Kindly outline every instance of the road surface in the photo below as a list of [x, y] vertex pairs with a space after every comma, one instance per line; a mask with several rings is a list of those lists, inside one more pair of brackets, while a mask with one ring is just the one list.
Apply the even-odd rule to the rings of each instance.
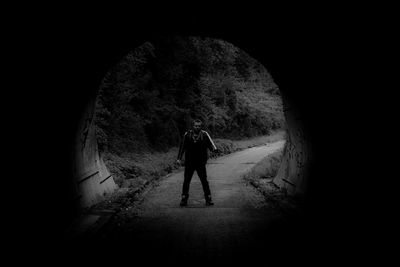
[[278, 141], [264, 146], [254, 147], [210, 160], [207, 165], [208, 178], [215, 206], [206, 206], [200, 181], [196, 173], [193, 177], [190, 189], [188, 207], [179, 207], [183, 175], [183, 171], [171, 175], [160, 181], [159, 185], [146, 194], [145, 198], [139, 209], [138, 216], [119, 227], [113, 225], [109, 226], [108, 233], [113, 233], [105, 239], [114, 240], [113, 244], [122, 242], [127, 250], [131, 251], [132, 255], [146, 255], [148, 264], [159, 262], [174, 263], [190, 266], [194, 263], [201, 264], [214, 263], [237, 263], [243, 259], [247, 264], [250, 258], [254, 260], [267, 256], [267, 248], [272, 239], [271, 227], [274, 221], [279, 220], [280, 214], [251, 186], [246, 184], [242, 177], [247, 172], [261, 159], [283, 147], [285, 141]]

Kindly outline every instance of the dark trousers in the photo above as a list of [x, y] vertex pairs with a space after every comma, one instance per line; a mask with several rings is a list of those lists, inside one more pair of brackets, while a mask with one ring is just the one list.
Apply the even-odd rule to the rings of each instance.
[[185, 163], [184, 179], [182, 193], [182, 195], [188, 196], [189, 194], [189, 189], [191, 180], [194, 173], [194, 171], [196, 171], [200, 179], [203, 189], [205, 197], [206, 196], [211, 195], [209, 185], [207, 180], [206, 165], [205, 163]]

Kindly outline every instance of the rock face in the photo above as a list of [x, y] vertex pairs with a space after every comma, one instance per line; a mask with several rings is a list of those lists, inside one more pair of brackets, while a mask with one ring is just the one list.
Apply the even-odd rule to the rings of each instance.
[[273, 181], [277, 185], [285, 190], [290, 195], [303, 195], [307, 188], [307, 180], [310, 158], [311, 156], [310, 143], [305, 134], [301, 119], [295, 109], [283, 98], [285, 108], [284, 110], [287, 126], [287, 138], [281, 165], [276, 176]]
[[75, 140], [73, 155], [73, 187], [75, 204], [78, 209], [90, 206], [102, 200], [106, 194], [113, 192], [117, 187], [112, 177], [99, 154], [98, 146], [96, 138], [93, 116], [94, 114], [94, 98], [89, 103], [81, 119]]

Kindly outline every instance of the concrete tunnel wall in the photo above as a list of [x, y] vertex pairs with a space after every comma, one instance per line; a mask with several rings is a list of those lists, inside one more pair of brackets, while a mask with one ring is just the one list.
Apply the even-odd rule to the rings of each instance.
[[73, 148], [73, 174], [74, 180], [73, 182], [74, 188], [73, 188], [75, 204], [78, 209], [92, 206], [102, 200], [106, 194], [113, 192], [117, 187], [112, 177], [99, 153], [95, 130], [94, 123], [95, 98], [91, 98], [86, 108], [79, 123], [78, 129]]
[[283, 95], [284, 112], [287, 128], [286, 142], [280, 167], [277, 174], [273, 180], [274, 183], [285, 190], [290, 195], [298, 195], [296, 196], [304, 195], [307, 189], [307, 180], [309, 165], [311, 158], [311, 144], [304, 130], [301, 118], [295, 110], [295, 107], [292, 106]]

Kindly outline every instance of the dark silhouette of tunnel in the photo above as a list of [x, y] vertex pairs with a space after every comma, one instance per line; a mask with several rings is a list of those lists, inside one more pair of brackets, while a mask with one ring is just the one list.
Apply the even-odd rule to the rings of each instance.
[[[51, 123], [51, 134], [46, 136], [48, 142], [58, 145], [50, 148], [46, 172], [52, 173], [51, 187], [58, 190], [47, 192], [40, 209], [51, 214], [45, 226], [53, 233], [52, 238], [61, 241], [62, 232], [79, 213], [76, 203], [76, 195], [73, 182], [76, 177], [74, 170], [75, 158], [73, 150], [85, 116], [97, 93], [101, 80], [109, 69], [132, 49], [153, 38], [166, 35], [201, 36], [221, 39], [231, 43], [245, 51], [265, 66], [279, 86], [285, 103], [287, 119], [293, 132], [293, 136], [302, 142], [293, 141], [296, 147], [291, 156], [295, 159], [303, 152], [313, 157], [306, 156], [307, 161], [301, 162], [294, 160], [293, 164], [306, 165], [305, 171], [298, 172], [295, 185], [301, 189], [305, 206], [303, 220], [277, 226], [273, 234], [282, 240], [281, 247], [288, 244], [300, 246], [304, 240], [313, 241], [315, 245], [312, 249], [317, 249], [318, 242], [328, 242], [341, 236], [340, 227], [329, 228], [333, 225], [343, 225], [342, 218], [352, 213], [350, 209], [340, 209], [346, 206], [345, 195], [338, 199], [332, 183], [340, 173], [331, 165], [338, 159], [329, 151], [339, 143], [332, 136], [332, 122], [339, 111], [331, 109], [335, 106], [334, 99], [329, 90], [332, 86], [329, 82], [336, 73], [332, 73], [332, 68], [325, 67], [337, 56], [334, 50], [327, 50], [326, 41], [314, 23], [292, 23], [284, 24], [279, 21], [264, 21], [263, 16], [239, 20], [234, 16], [195, 16], [187, 15], [173, 18], [160, 16], [153, 20], [146, 20], [145, 26], [140, 27], [144, 21], [139, 19], [115, 25], [109, 22], [85, 28], [79, 23], [60, 28], [53, 50], [58, 56], [57, 61], [61, 63], [50, 72], [56, 82], [55, 86], [60, 94], [47, 110], [51, 110], [48, 119]], [[303, 252], [310, 249], [302, 247]], [[287, 186], [284, 181], [281, 185]]]
[[[273, 257], [283, 261], [289, 259], [306, 262], [311, 258], [326, 256], [324, 262], [350, 255], [356, 255], [358, 261], [376, 255], [382, 245], [390, 243], [375, 237], [389, 236], [386, 217], [395, 213], [388, 204], [398, 194], [389, 194], [395, 175], [386, 173], [391, 155], [371, 150], [384, 146], [373, 142], [387, 139], [389, 130], [383, 129], [380, 137], [376, 127], [396, 124], [376, 111], [383, 110], [388, 111], [388, 94], [395, 86], [383, 87], [384, 79], [377, 81], [376, 71], [387, 65], [373, 60], [393, 57], [384, 53], [388, 47], [381, 36], [395, 24], [377, 17], [387, 13], [380, 13], [373, 4], [368, 12], [362, 9], [368, 6], [335, 5], [325, 6], [300, 4], [290, 11], [289, 5], [279, 12], [267, 5], [246, 9], [244, 5], [231, 2], [230, 6], [238, 6], [236, 11], [205, 4], [203, 9], [198, 6], [183, 11], [151, 8], [127, 8], [125, 14], [109, 11], [99, 14], [94, 8], [72, 12], [68, 8], [48, 11], [40, 6], [41, 12], [31, 9], [18, 13], [14, 20], [9, 20], [7, 34], [5, 41], [16, 41], [16, 51], [4, 50], [18, 64], [7, 66], [18, 72], [12, 82], [18, 88], [6, 87], [6, 92], [14, 91], [16, 98], [4, 97], [3, 104], [11, 104], [4, 114], [3, 132], [11, 133], [17, 140], [3, 139], [13, 153], [3, 152], [14, 164], [5, 164], [2, 181], [13, 183], [10, 187], [3, 185], [3, 191], [11, 194], [2, 204], [14, 212], [3, 211], [4, 220], [16, 225], [15, 232], [5, 228], [12, 236], [19, 258], [32, 259], [20, 253], [23, 246], [36, 257], [49, 258], [57, 251], [65, 253], [61, 259], [70, 259], [76, 265], [76, 254], [86, 253], [90, 261], [110, 259], [112, 264], [118, 252], [107, 254], [116, 244], [101, 244], [89, 253], [90, 247], [64, 243], [64, 231], [80, 211], [77, 207], [74, 185], [74, 145], [88, 106], [96, 95], [101, 80], [109, 69], [131, 50], [147, 40], [163, 35], [200, 36], [222, 39], [239, 47], [264, 65], [279, 86], [293, 120], [301, 131], [297, 137], [306, 140], [304, 147], [311, 152], [306, 171], [300, 178], [306, 178], [304, 196], [304, 215], [301, 219], [279, 224], [273, 229], [273, 237], [267, 235], [259, 245], [270, 244], [271, 238], [279, 242], [271, 244], [281, 251], [280, 257], [266, 249], [266, 263]], [[392, 148], [392, 143], [387, 146], [392, 153], [398, 151]], [[21, 75], [23, 69], [29, 75]], [[45, 243], [46, 249], [38, 245]]]
[[[73, 55], [79, 60], [74, 67], [74, 73], [81, 75], [71, 78], [80, 80], [75, 84], [76, 90], [70, 90], [70, 99], [74, 104], [73, 114], [68, 114], [69, 131], [68, 142], [64, 149], [85, 150], [85, 141], [90, 151], [84, 156], [69, 152], [70, 158], [64, 162], [70, 162], [68, 177], [65, 181], [65, 193], [63, 201], [70, 215], [65, 217], [66, 224], [81, 211], [81, 203], [82, 193], [77, 192], [76, 187], [98, 174], [102, 185], [106, 185], [111, 180], [107, 170], [100, 170], [87, 165], [99, 160], [96, 156], [97, 152], [95, 136], [88, 126], [90, 122], [94, 108], [94, 100], [97, 95], [98, 86], [105, 73], [112, 66], [130, 50], [151, 39], [159, 36], [171, 34], [194, 35], [219, 38], [235, 44], [261, 62], [269, 71], [281, 90], [285, 108], [285, 115], [288, 122], [289, 136], [289, 144], [293, 144], [285, 156], [290, 158], [284, 159], [284, 163], [290, 165], [277, 182], [280, 186], [287, 187], [288, 191], [301, 194], [306, 197], [307, 184], [309, 172], [308, 168], [311, 163], [311, 153], [312, 132], [308, 131], [308, 120], [311, 116], [308, 105], [310, 94], [303, 84], [308, 75], [304, 73], [304, 67], [308, 66], [307, 50], [301, 50], [307, 47], [292, 46], [289, 39], [284, 42], [271, 33], [264, 36], [242, 31], [242, 35], [238, 35], [237, 32], [226, 32], [217, 30], [208, 24], [194, 23], [193, 27], [178, 25], [177, 32], [160, 29], [154, 31], [136, 32], [134, 38], [126, 34], [118, 35], [107, 40], [92, 38], [86, 42], [87, 47], [79, 47], [78, 54]], [[102, 189], [94, 189], [99, 196], [90, 196], [95, 202], [88, 202], [92, 204], [101, 199]], [[76, 169], [78, 164], [86, 167], [85, 171], [77, 176]], [[303, 168], [289, 177], [287, 172], [299, 167]], [[90, 158], [83, 162], [84, 157]], [[94, 139], [88, 142], [86, 138]], [[88, 206], [87, 202], [82, 207]], [[94, 194], [88, 192], [82, 194]], [[101, 162], [99, 166], [105, 165]]]
[[[96, 108], [95, 97], [92, 97], [89, 101], [80, 121], [75, 139], [73, 151], [73, 168], [74, 174], [71, 182], [74, 190], [71, 194], [74, 200], [77, 212], [82, 208], [89, 207], [103, 200], [105, 195], [112, 193], [117, 187], [110, 172], [103, 161], [99, 154], [98, 141], [95, 131], [95, 121], [94, 116]], [[312, 157], [309, 142], [305, 134], [298, 116], [289, 102], [284, 101], [284, 112], [289, 124], [287, 133], [288, 135], [288, 141], [285, 149], [283, 163], [277, 175], [273, 182], [290, 195], [302, 198], [307, 190], [307, 169]], [[147, 40], [151, 43], [157, 40]]]
[[[82, 209], [89, 207], [103, 200], [105, 195], [112, 193], [117, 187], [99, 152], [95, 128], [95, 122], [94, 118], [96, 97], [98, 92], [94, 91], [88, 101], [79, 121], [73, 147], [72, 162], [73, 172], [71, 183], [72, 192], [68, 193], [72, 197], [71, 206], [75, 206], [75, 213], [79, 214]], [[273, 182], [290, 195], [294, 196], [298, 199], [303, 199], [307, 189], [307, 180], [308, 168], [312, 158], [312, 153], [310, 147], [310, 142], [305, 131], [304, 131], [301, 119], [301, 115], [296, 112], [296, 107], [287, 98], [285, 92], [283, 95], [284, 113], [287, 123], [287, 140], [284, 152], [282, 163], [279, 171]], [[145, 40], [151, 42], [154, 40]]]

